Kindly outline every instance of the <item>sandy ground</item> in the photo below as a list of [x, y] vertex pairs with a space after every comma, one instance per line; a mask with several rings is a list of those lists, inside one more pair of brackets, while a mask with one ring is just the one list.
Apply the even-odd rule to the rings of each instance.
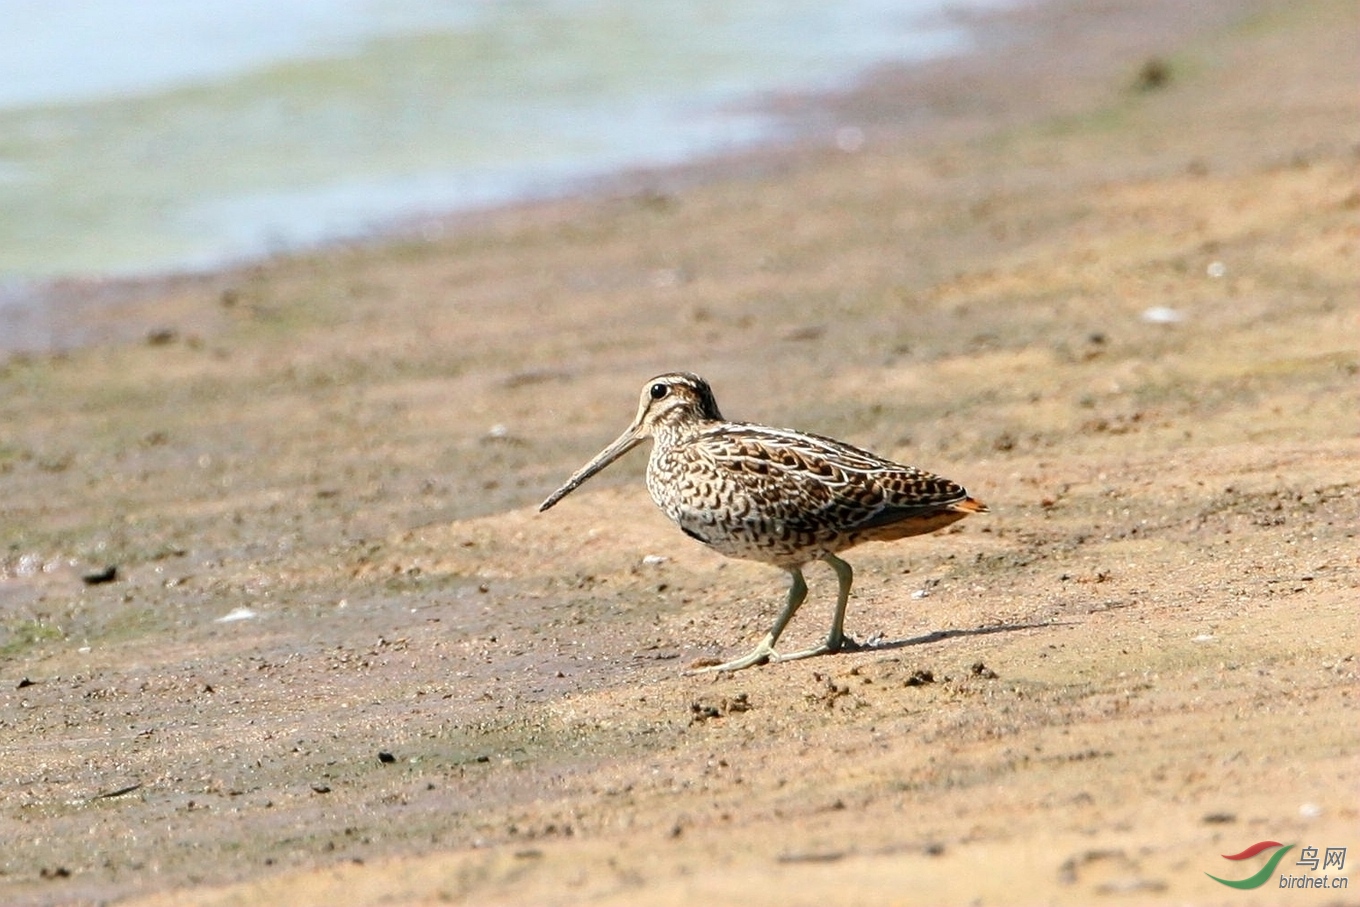
[[[988, 55], [882, 76], [852, 96], [819, 100], [826, 123], [861, 127], [866, 141], [851, 154], [825, 142], [682, 173], [639, 175], [596, 197], [508, 210], [435, 234], [130, 290], [63, 289], [107, 304], [103, 341], [60, 353], [12, 356], [0, 368], [0, 784], [0, 902], [20, 904], [1286, 904], [1360, 904], [1360, 889], [1235, 891], [1205, 877], [1246, 878], [1266, 860], [1224, 861], [1256, 841], [1348, 849], [1346, 884], [1360, 859], [1356, 608], [1360, 517], [1356, 303], [1360, 279], [1356, 6], [1344, 1], [1058, 5], [993, 21]], [[543, 515], [536, 502], [626, 425], [643, 381], [673, 367], [704, 373], [729, 416], [828, 433], [955, 478], [993, 508], [939, 535], [853, 551], [857, 577], [847, 628], [867, 650], [720, 676], [686, 676], [695, 661], [744, 653], [783, 603], [784, 574], [703, 551], [651, 507], [637, 452]], [[809, 601], [788, 633], [794, 646], [825, 632], [835, 581], [814, 565]]]

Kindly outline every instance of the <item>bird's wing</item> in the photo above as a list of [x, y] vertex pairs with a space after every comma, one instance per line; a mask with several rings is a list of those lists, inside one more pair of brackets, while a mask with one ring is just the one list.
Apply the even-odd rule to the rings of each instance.
[[755, 514], [761, 522], [785, 526], [791, 531], [818, 534], [832, 528], [839, 532], [878, 527], [943, 509], [968, 497], [962, 486], [913, 467], [898, 464], [834, 439], [758, 426], [729, 425], [705, 433], [688, 446], [695, 468], [716, 485], [724, 484], [727, 506]]

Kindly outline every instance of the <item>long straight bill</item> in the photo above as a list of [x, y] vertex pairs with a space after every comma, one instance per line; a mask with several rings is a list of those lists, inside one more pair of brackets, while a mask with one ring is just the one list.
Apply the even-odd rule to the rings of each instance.
[[643, 440], [637, 436], [635, 427], [630, 428], [576, 472], [558, 489], [549, 496], [540, 506], [540, 512], [547, 510], [586, 481]]

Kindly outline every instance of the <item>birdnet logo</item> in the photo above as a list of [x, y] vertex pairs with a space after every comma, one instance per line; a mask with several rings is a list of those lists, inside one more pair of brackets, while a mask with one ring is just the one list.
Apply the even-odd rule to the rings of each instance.
[[[1347, 847], [1327, 847], [1320, 861], [1318, 847], [1308, 845], [1298, 852], [1300, 858], [1294, 865], [1308, 869], [1310, 874], [1292, 875], [1282, 872], [1278, 875], [1278, 888], [1347, 888], [1349, 879], [1344, 875], [1328, 875], [1325, 870], [1334, 869], [1339, 872], [1344, 870]], [[1263, 866], [1255, 873], [1244, 879], [1225, 879], [1206, 872], [1209, 877], [1222, 885], [1243, 890], [1260, 888], [1274, 876], [1279, 865], [1286, 855], [1295, 848], [1295, 844], [1285, 845], [1275, 841], [1260, 841], [1235, 854], [1222, 856], [1229, 861], [1244, 861], [1249, 860], [1267, 851], [1273, 851]], [[1319, 875], [1314, 875], [1320, 864], [1324, 872]]]
[[1262, 841], [1254, 844], [1242, 851], [1232, 855], [1222, 855], [1224, 859], [1235, 861], [1247, 860], [1267, 850], [1276, 849], [1262, 868], [1256, 873], [1248, 878], [1237, 880], [1224, 879], [1205, 872], [1208, 877], [1225, 886], [1240, 889], [1254, 889], [1262, 886], [1273, 873], [1287, 852], [1296, 845], [1284, 845], [1274, 841]]

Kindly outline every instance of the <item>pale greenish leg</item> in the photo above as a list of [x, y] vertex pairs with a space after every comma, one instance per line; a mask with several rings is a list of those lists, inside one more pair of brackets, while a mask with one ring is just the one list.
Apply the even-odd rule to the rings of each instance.
[[808, 590], [800, 567], [790, 568], [792, 579], [785, 608], [765, 638], [748, 654], [738, 659], [715, 666], [702, 668], [699, 672], [737, 671], [767, 661], [776, 661], [783, 660], [772, 648], [805, 599]]
[[[837, 575], [839, 584], [837, 603], [830, 631], [825, 641], [821, 644], [809, 649], [781, 656], [775, 656], [770, 660], [791, 661], [840, 651], [846, 644], [843, 627], [853, 575], [853, 570], [849, 564], [832, 554], [827, 553], [822, 559], [831, 566]], [[857, 648], [852, 642], [851, 648]]]

